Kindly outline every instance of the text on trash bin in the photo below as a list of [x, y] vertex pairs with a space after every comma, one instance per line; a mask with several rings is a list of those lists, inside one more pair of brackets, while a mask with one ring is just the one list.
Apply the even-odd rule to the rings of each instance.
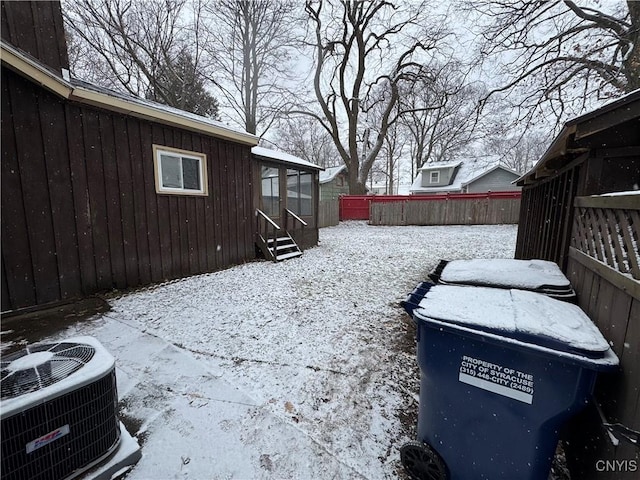
[[467, 356], [462, 356], [459, 371], [459, 381], [466, 384], [532, 405], [534, 392], [534, 380], [533, 375], [515, 369], [492, 363], [479, 359]]

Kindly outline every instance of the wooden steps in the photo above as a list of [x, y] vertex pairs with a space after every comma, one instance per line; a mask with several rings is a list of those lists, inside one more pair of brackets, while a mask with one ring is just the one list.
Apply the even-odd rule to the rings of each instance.
[[267, 249], [271, 254], [271, 258], [275, 261], [280, 261], [301, 256], [302, 252], [297, 244], [289, 234], [287, 233], [280, 236], [275, 240], [270, 238], [266, 243]]

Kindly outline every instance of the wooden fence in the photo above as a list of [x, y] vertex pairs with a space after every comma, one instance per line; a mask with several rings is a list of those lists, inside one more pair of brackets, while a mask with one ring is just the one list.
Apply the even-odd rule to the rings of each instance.
[[[597, 325], [620, 359], [621, 371], [618, 375], [604, 375], [599, 378], [596, 390], [596, 398], [608, 423], [619, 423], [635, 431], [640, 431], [640, 255], [638, 248], [640, 237], [640, 195], [622, 195], [616, 196], [576, 197], [574, 203], [574, 216], [567, 265], [567, 275], [576, 290], [579, 305]], [[603, 429], [600, 417], [576, 422], [579, 426], [573, 434], [568, 446], [575, 445], [576, 464], [571, 470], [578, 478], [617, 479], [636, 478], [637, 472], [602, 472], [597, 470], [596, 460], [627, 462], [634, 460], [640, 465], [638, 449], [622, 439], [615, 447]], [[591, 417], [599, 417], [592, 412]]]
[[507, 195], [496, 196], [496, 194], [470, 194], [466, 199], [464, 195], [457, 195], [462, 198], [443, 197], [412, 201], [406, 200], [402, 201], [378, 203], [372, 202], [370, 208], [369, 224], [374, 225], [466, 225], [489, 224], [517, 224], [519, 219], [520, 201], [520, 194], [511, 192]]
[[339, 221], [339, 203], [338, 199], [331, 199], [327, 200], [323, 200], [319, 201], [319, 211], [318, 226], [319, 228], [338, 225]]

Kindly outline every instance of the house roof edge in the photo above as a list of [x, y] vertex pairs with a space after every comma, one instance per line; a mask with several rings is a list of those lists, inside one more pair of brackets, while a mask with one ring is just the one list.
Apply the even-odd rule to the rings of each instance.
[[205, 118], [179, 111], [175, 109], [169, 109], [162, 105], [147, 101], [143, 102], [131, 97], [105, 93], [104, 89], [92, 89], [73, 84], [52, 71], [30, 56], [7, 43], [3, 40], [1, 44], [1, 56], [2, 63], [18, 73], [50, 91], [65, 99], [153, 121], [244, 144], [251, 146], [257, 145], [259, 140], [255, 135], [212, 123]]

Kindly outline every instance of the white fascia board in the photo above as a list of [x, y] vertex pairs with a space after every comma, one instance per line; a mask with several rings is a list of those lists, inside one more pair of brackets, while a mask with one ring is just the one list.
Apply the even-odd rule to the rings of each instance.
[[259, 140], [255, 135], [209, 123], [205, 119], [199, 120], [194, 116], [172, 112], [159, 105], [155, 107], [149, 102], [137, 102], [133, 99], [129, 100], [73, 85], [35, 60], [24, 54], [5, 42], [1, 42], [1, 57], [2, 63], [27, 78], [63, 98], [85, 104], [180, 128], [185, 129], [251, 146], [257, 145]]

